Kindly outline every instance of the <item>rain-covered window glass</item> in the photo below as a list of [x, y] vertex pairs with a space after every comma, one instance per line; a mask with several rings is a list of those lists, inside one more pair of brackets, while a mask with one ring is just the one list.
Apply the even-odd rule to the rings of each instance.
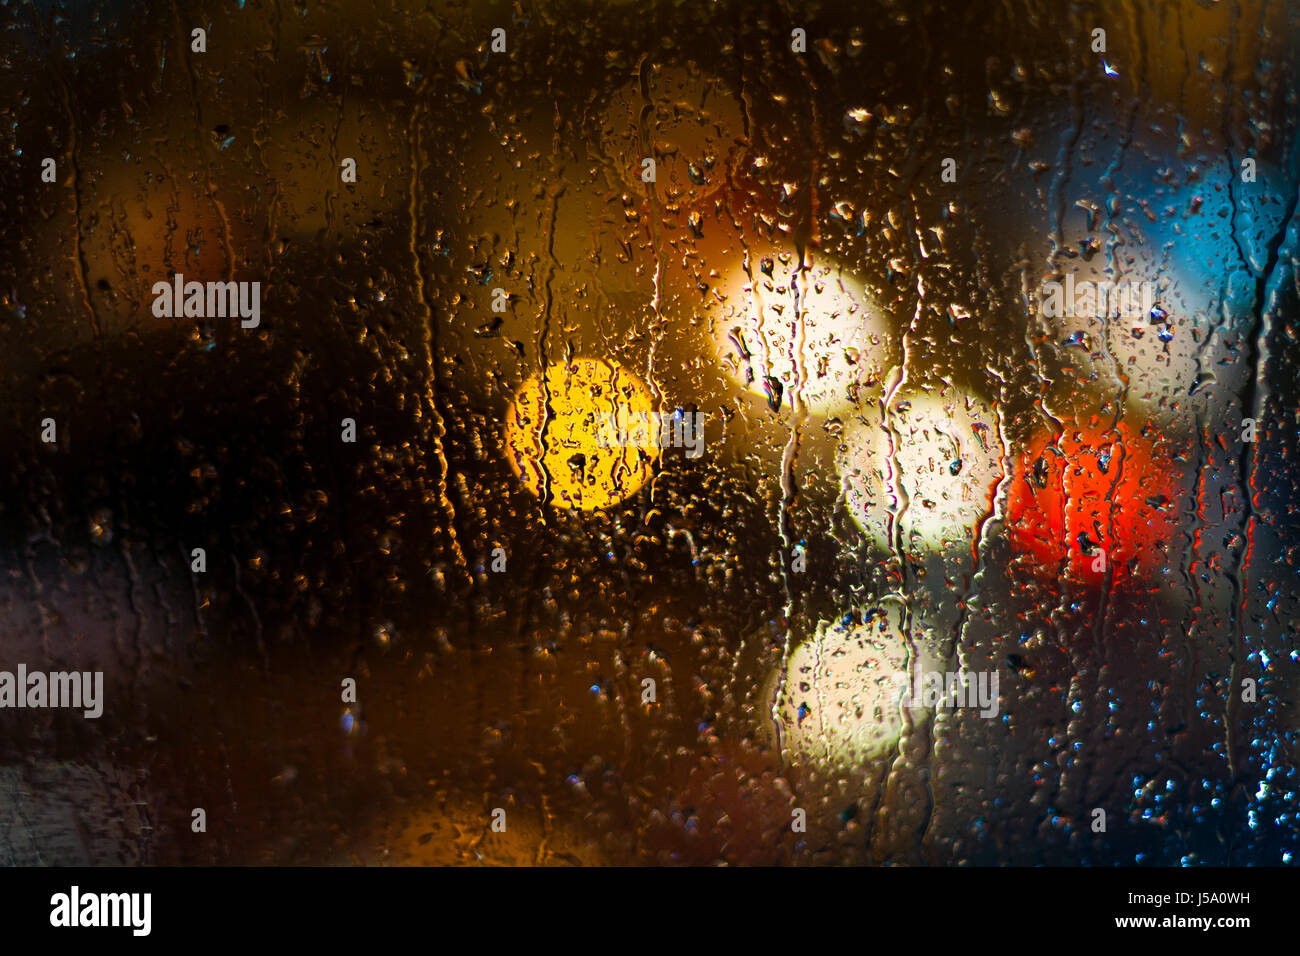
[[0, 863], [1286, 865], [1300, 849], [1300, 468], [1300, 290], [1297, 223], [1300, 13], [1290, 2], [614, 2], [152, 2], [0, 1], [0, 332]]

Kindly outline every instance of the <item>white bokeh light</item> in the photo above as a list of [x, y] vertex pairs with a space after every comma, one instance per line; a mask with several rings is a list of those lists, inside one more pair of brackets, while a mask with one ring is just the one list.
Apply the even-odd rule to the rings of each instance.
[[934, 392], [909, 387], [892, 397], [887, 407], [878, 405], [846, 427], [836, 461], [846, 508], [859, 528], [882, 550], [890, 550], [895, 520], [902, 548], [909, 553], [971, 547], [980, 522], [991, 511], [993, 494], [1002, 472], [1002, 451], [996, 412], [988, 403], [952, 386]]
[[795, 761], [821, 766], [853, 765], [856, 760], [884, 757], [896, 747], [903, 728], [902, 704], [907, 681], [908, 650], [898, 613], [881, 613], [861, 624], [838, 623], [821, 626], [815, 636], [792, 650], [785, 667], [783, 682], [779, 670], [771, 675], [766, 700], [776, 700], [775, 729], [783, 749]]
[[[1179, 431], [1191, 427], [1188, 415], [1194, 398], [1219, 381], [1233, 389], [1243, 332], [1250, 326], [1256, 276], [1266, 270], [1268, 241], [1281, 226], [1286, 206], [1272, 185], [1282, 177], [1263, 164], [1255, 181], [1234, 183], [1237, 167], [1217, 164], [1176, 178], [1142, 165], [1118, 173], [1114, 195], [1100, 186], [1071, 193], [1075, 201], [1061, 227], [1061, 245], [1071, 255], [1060, 260], [1060, 275], [1040, 277], [1031, 292], [1031, 306], [1070, 373], [1060, 384], [1062, 392], [1078, 389], [1124, 399], [1125, 406]], [[1105, 286], [1144, 292], [1118, 304], [1086, 293]], [[1049, 307], [1049, 288], [1068, 284], [1081, 292], [1060, 297], [1065, 311]], [[1105, 208], [1108, 197], [1117, 209], [1108, 219]], [[1029, 228], [1047, 228], [1043, 214]]]
[[896, 353], [885, 319], [857, 280], [829, 265], [816, 265], [800, 271], [796, 257], [779, 254], [774, 247], [750, 253], [750, 274], [738, 264], [722, 285], [725, 307], [711, 319], [711, 336], [718, 358], [732, 379], [780, 410], [792, 408], [796, 400], [814, 414], [844, 414], [878, 394], [884, 376]]

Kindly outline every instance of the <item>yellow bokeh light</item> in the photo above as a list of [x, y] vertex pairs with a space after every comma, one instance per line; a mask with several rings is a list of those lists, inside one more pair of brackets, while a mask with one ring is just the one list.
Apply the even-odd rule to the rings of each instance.
[[549, 366], [544, 377], [534, 376], [523, 384], [507, 412], [504, 435], [506, 458], [524, 485], [539, 498], [567, 509], [590, 511], [615, 505], [638, 491], [649, 478], [660, 449], [658, 431], [648, 425], [655, 420], [653, 394], [637, 377], [613, 360], [575, 359]]

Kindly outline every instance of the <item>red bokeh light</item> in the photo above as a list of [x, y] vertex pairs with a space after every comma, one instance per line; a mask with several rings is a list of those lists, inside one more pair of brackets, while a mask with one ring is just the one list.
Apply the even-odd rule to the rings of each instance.
[[1007, 521], [1011, 543], [1018, 552], [1030, 556], [1038, 571], [1099, 583], [1109, 575], [1116, 582], [1140, 573], [1144, 578], [1157, 573], [1165, 558], [1161, 546], [1170, 539], [1175, 526], [1176, 476], [1172, 460], [1153, 442], [1122, 422], [1113, 426], [1095, 420], [1086, 425], [1068, 427], [1057, 439], [1047, 435], [1034, 436], [1018, 459], [1008, 498]]

